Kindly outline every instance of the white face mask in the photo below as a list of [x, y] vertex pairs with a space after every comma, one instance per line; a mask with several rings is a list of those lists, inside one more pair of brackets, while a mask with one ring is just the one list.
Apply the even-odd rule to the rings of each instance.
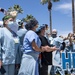
[[18, 29], [18, 24], [16, 22], [10, 21], [8, 23], [8, 28], [14, 32], [17, 33]]

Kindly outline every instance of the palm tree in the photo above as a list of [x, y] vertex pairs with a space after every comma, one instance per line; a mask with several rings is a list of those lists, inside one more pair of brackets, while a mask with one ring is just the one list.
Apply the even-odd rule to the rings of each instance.
[[75, 15], [74, 4], [74, 0], [72, 0], [72, 19], [73, 29], [73, 33], [75, 33]]
[[15, 21], [15, 17], [16, 18], [18, 14], [23, 12], [22, 8], [18, 5], [14, 5], [14, 6], [8, 8], [6, 16], [7, 15], [11, 15], [14, 19]]
[[48, 7], [50, 18], [50, 34], [52, 34], [52, 16], [51, 15], [52, 3], [51, 1], [56, 2], [61, 0], [41, 0], [41, 4], [43, 4], [43, 5], [47, 3], [48, 3]]
[[27, 14], [26, 18], [23, 18], [22, 21], [27, 23], [28, 22], [33, 19], [35, 19], [34, 16], [30, 15], [32, 14], [29, 15]]
[[9, 7], [7, 12], [16, 11], [19, 13], [23, 13], [23, 12], [22, 8], [18, 5], [14, 5], [13, 7]]
[[17, 12], [18, 10], [18, 13], [23, 13], [23, 12], [22, 8], [18, 5], [14, 5], [13, 9], [14, 8]]

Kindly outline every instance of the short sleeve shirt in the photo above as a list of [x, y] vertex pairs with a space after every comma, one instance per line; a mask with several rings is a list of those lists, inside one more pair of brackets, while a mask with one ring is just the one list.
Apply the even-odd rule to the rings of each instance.
[[23, 45], [25, 54], [26, 53], [31, 52], [40, 53], [38, 52], [33, 49], [31, 44], [33, 40], [34, 40], [38, 47], [40, 48], [41, 44], [41, 42], [38, 35], [33, 31], [31, 30], [29, 30], [26, 34], [24, 38]]

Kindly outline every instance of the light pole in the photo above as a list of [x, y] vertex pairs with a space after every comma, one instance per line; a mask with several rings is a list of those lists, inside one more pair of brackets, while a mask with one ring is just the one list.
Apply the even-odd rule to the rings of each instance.
[[72, 0], [72, 21], [73, 29], [73, 33], [75, 33], [75, 16], [74, 5], [74, 0]]

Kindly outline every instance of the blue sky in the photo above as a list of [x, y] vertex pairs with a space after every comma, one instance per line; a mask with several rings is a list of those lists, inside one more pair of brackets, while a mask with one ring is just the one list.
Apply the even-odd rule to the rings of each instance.
[[[41, 2], [41, 0], [0, 0], [0, 7], [3, 8], [7, 10], [9, 7], [15, 5], [13, 4], [18, 4], [22, 7], [23, 11], [23, 14], [19, 14], [17, 17], [17, 19], [21, 19], [25, 17], [26, 17], [27, 14], [32, 14], [38, 21], [40, 25], [44, 24], [48, 24], [48, 26], [50, 22], [49, 21], [49, 12], [47, 8], [47, 4], [43, 5], [39, 2]], [[52, 27], [53, 25], [52, 29], [57, 29], [58, 33], [58, 35], [64, 35], [64, 36], [68, 34], [70, 32], [72, 32], [72, 13], [71, 4], [71, 0], [60, 0], [60, 2], [54, 2], [56, 3], [52, 2], [53, 3], [52, 12]], [[0, 20], [2, 20], [2, 17], [5, 15], [2, 13], [0, 13]]]

